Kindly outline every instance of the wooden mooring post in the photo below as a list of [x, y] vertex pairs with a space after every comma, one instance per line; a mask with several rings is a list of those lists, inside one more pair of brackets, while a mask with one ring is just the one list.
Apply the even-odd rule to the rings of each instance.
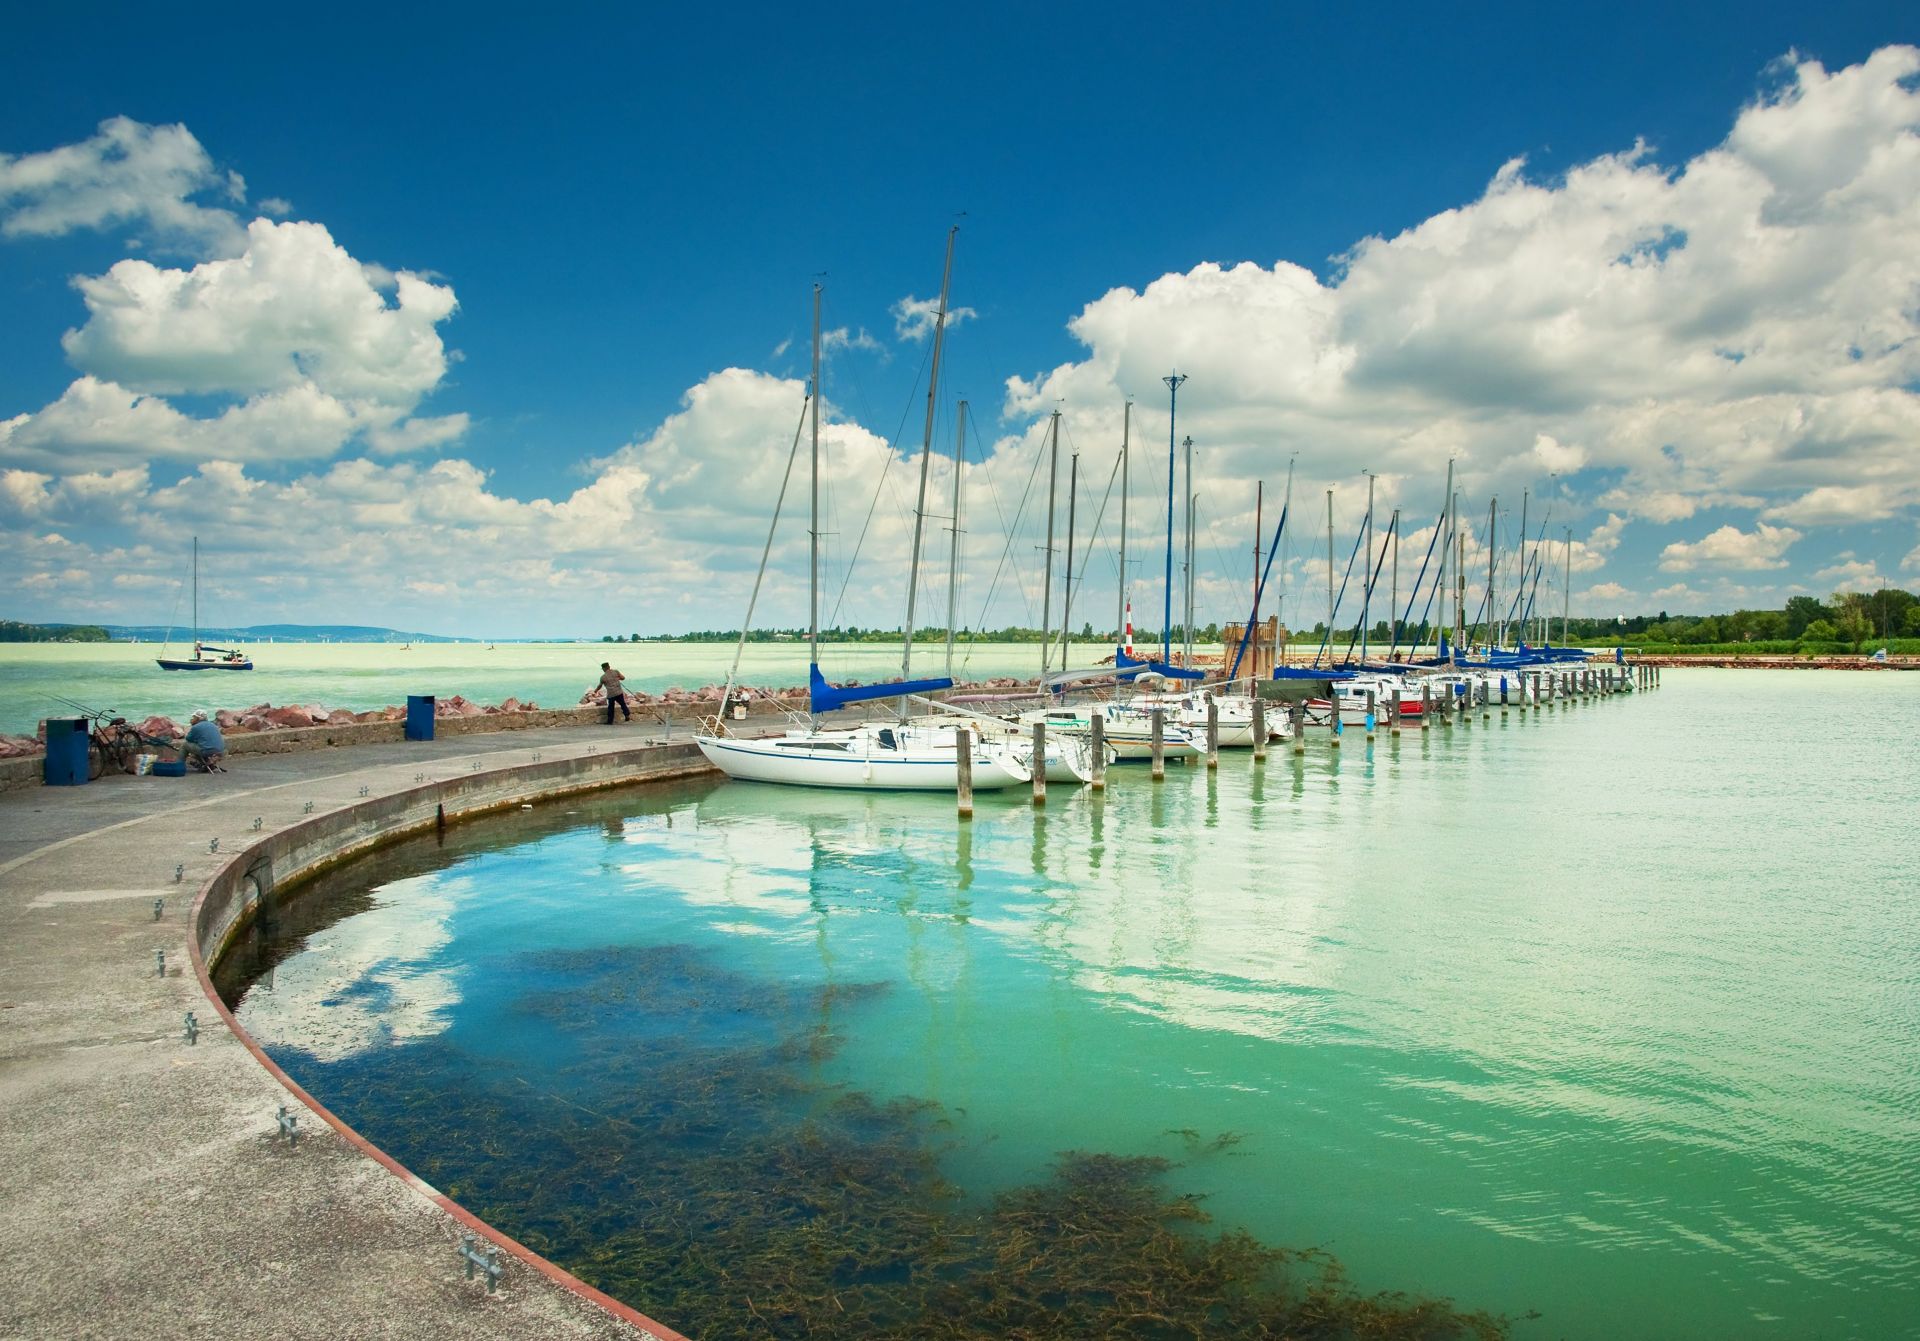
[[1260, 698], [1256, 692], [1251, 704], [1253, 736], [1253, 758], [1255, 763], [1262, 763], [1266, 760], [1268, 743], [1264, 700]]
[[1089, 785], [1096, 790], [1103, 790], [1105, 785], [1105, 766], [1104, 715], [1097, 711], [1090, 715], [1090, 740], [1091, 752]]
[[1032, 805], [1044, 807], [1046, 799], [1046, 731], [1044, 719], [1033, 722], [1032, 745]]
[[1206, 765], [1209, 770], [1217, 770], [1219, 745], [1218, 707], [1217, 700], [1211, 692], [1206, 695], [1207, 712], [1206, 721], [1207, 738], [1206, 743], [1207, 752]]
[[1430, 682], [1423, 681], [1421, 688], [1421, 732], [1429, 732], [1433, 708], [1432, 687]]
[[1164, 746], [1164, 733], [1165, 715], [1164, 708], [1156, 706], [1151, 711], [1151, 777], [1154, 782], [1163, 781], [1165, 773]]
[[955, 730], [957, 794], [958, 814], [961, 819], [969, 819], [973, 816], [972, 733], [968, 727], [960, 726]]
[[1377, 716], [1377, 702], [1376, 691], [1369, 689], [1366, 694], [1365, 739], [1369, 742], [1375, 740]]
[[1305, 753], [1305, 730], [1307, 710], [1305, 702], [1295, 702], [1289, 705], [1289, 719], [1292, 744], [1292, 753], [1297, 756]]

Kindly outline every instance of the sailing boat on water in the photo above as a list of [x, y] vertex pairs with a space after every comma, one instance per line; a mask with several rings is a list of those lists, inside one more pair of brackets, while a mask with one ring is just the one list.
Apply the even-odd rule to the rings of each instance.
[[[946, 677], [839, 688], [828, 683], [819, 668], [819, 491], [820, 285], [814, 287], [812, 374], [809, 389], [813, 489], [811, 510], [809, 715], [805, 726], [772, 737], [737, 737], [730, 734], [723, 716], [710, 719], [695, 742], [709, 762], [732, 778], [791, 785], [882, 790], [953, 791], [959, 782], [958, 728], [866, 722], [846, 729], [821, 729], [817, 716], [857, 702], [928, 694], [953, 685]], [[1003, 789], [1031, 781], [1031, 769], [1005, 744], [974, 738], [970, 748], [971, 784], [977, 790]], [[943, 281], [929, 396], [931, 403], [946, 309], [947, 284]], [[910, 672], [913, 643], [911, 572], [903, 676]], [[913, 567], [917, 570], [926, 489], [923, 471], [921, 505], [916, 513]], [[733, 676], [730, 672], [726, 698], [732, 698]]]
[[252, 660], [237, 649], [218, 647], [202, 643], [199, 636], [198, 611], [198, 566], [197, 536], [193, 538], [192, 559], [192, 595], [193, 653], [190, 659], [179, 659], [162, 656], [156, 660], [162, 670], [175, 671], [223, 670], [228, 671], [249, 671], [254, 668]]

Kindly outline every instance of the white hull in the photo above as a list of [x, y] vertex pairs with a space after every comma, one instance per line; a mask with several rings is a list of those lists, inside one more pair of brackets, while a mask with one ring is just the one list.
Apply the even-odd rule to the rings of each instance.
[[[1092, 779], [1090, 741], [1083, 736], [1053, 730], [1050, 726], [1045, 745], [1044, 779], [1049, 783], [1086, 784]], [[971, 728], [976, 735], [994, 741], [1030, 771], [1032, 766], [1031, 728], [1024, 732], [1014, 725], [995, 719], [975, 718]], [[944, 733], [943, 746], [951, 753], [953, 733], [958, 724], [949, 718], [936, 721], [917, 719], [909, 730], [916, 735], [929, 730]]]
[[[1103, 739], [1115, 758], [1121, 760], [1149, 760], [1152, 755], [1151, 723], [1144, 715], [1130, 710], [1099, 709], [1103, 717]], [[1091, 726], [1088, 714], [1074, 711], [1048, 710], [1024, 715], [1022, 721], [1044, 720], [1049, 733], [1089, 739]], [[1163, 722], [1163, 759], [1180, 760], [1201, 757], [1204, 748], [1195, 742], [1190, 732], [1180, 726], [1170, 711]]]
[[[854, 732], [814, 733], [794, 732], [779, 737], [745, 738], [701, 736], [695, 741], [707, 759], [730, 778], [797, 786], [902, 791], [957, 791], [958, 767], [951, 743], [945, 749], [909, 743], [887, 749], [881, 731], [863, 730]], [[989, 747], [974, 750], [971, 784], [975, 790], [994, 790], [1026, 784], [1032, 780], [1024, 765], [1003, 750]]]

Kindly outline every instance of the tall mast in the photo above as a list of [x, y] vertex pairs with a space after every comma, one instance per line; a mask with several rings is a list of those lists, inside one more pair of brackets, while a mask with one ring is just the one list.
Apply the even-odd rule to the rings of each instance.
[[1497, 497], [1490, 501], [1488, 549], [1487, 611], [1488, 625], [1487, 631], [1489, 647], [1495, 645], [1495, 609], [1494, 605], [1495, 583], [1495, 565], [1497, 553]]
[[1569, 645], [1568, 623], [1570, 612], [1571, 541], [1571, 527], [1565, 529], [1565, 578], [1563, 586], [1563, 620], [1562, 629], [1563, 645]]
[[951, 534], [946, 631], [946, 677], [952, 679], [957, 597], [957, 564], [961, 530], [962, 489], [961, 484], [968, 402], [963, 398], [957, 405], [957, 430], [953, 469], [954, 477], [952, 501]]
[[1361, 661], [1364, 666], [1368, 656], [1368, 644], [1371, 594], [1374, 583], [1374, 553], [1372, 543], [1374, 536], [1373, 526], [1375, 474], [1369, 471], [1367, 475], [1369, 483], [1367, 508], [1364, 523], [1366, 537], [1365, 554], [1367, 567], [1363, 575], [1365, 579], [1362, 598], [1363, 604], [1360, 623], [1360, 645]]
[[1465, 636], [1464, 614], [1466, 586], [1465, 551], [1466, 533], [1459, 526], [1459, 511], [1460, 499], [1457, 491], [1453, 498], [1453, 520], [1455, 555], [1454, 655], [1457, 660], [1461, 643]]
[[1392, 637], [1392, 646], [1396, 652], [1400, 633], [1400, 610], [1398, 598], [1399, 552], [1400, 541], [1399, 530], [1400, 509], [1396, 508], [1393, 512], [1390, 530], [1393, 554], [1390, 613]]
[[810, 407], [811, 429], [810, 581], [810, 665], [817, 667], [819, 654], [819, 434], [820, 373], [821, 363], [821, 303], [822, 285], [816, 282], [813, 288], [812, 350]]
[[1051, 650], [1051, 579], [1054, 551], [1058, 445], [1060, 412], [1056, 410], [1051, 416], [1050, 435], [1050, 458], [1043, 600], [1042, 653], [1040, 673], [1043, 678], [1048, 674]]
[[[919, 487], [916, 506], [908, 585], [908, 595], [905, 621], [902, 678], [909, 678], [913, 644], [918, 573], [923, 532], [932, 439], [937, 407], [937, 389], [949, 292], [954, 242], [957, 231], [957, 225], [950, 227], [933, 339]], [[903, 714], [906, 706], [904, 697], [901, 702]]]
[[[1283, 517], [1290, 515], [1291, 496], [1297, 453], [1290, 457], [1285, 496], [1283, 502]], [[1276, 599], [1275, 614], [1277, 619], [1284, 623], [1284, 601], [1287, 590], [1287, 576], [1286, 565], [1281, 565], [1282, 576], [1281, 595]], [[1278, 662], [1279, 648], [1277, 643], [1274, 650], [1276, 663]]]
[[1075, 535], [1077, 495], [1077, 468], [1079, 452], [1074, 452], [1070, 459], [1069, 520], [1066, 541], [1066, 558], [1063, 591], [1062, 641], [1059, 668], [1063, 673], [1067, 668], [1071, 606], [1073, 590], [1073, 551]]
[[1256, 481], [1256, 520], [1253, 553], [1253, 581], [1254, 585], [1252, 615], [1248, 638], [1254, 652], [1253, 665], [1254, 678], [1258, 678], [1260, 659], [1260, 618], [1261, 574], [1264, 481]]
[[1449, 458], [1441, 524], [1441, 550], [1439, 584], [1439, 598], [1436, 625], [1444, 631], [1450, 627], [1449, 620], [1450, 577], [1452, 570], [1452, 541], [1454, 517], [1452, 480], [1453, 474], [1453, 459]]
[[1528, 574], [1527, 552], [1528, 504], [1530, 497], [1530, 489], [1523, 489], [1523, 503], [1521, 524], [1517, 539], [1517, 556], [1521, 565], [1518, 584], [1516, 588], [1516, 598], [1521, 604], [1518, 608], [1522, 621], [1520, 637], [1524, 638], [1524, 603], [1526, 598]]
[[1116, 641], [1124, 639], [1127, 599], [1127, 568], [1126, 549], [1127, 541], [1130, 459], [1130, 422], [1131, 400], [1125, 402], [1123, 413], [1123, 439], [1121, 457], [1121, 472], [1122, 492], [1120, 517], [1119, 570], [1116, 617]]
[[1186, 664], [1191, 667], [1193, 651], [1193, 579], [1195, 497], [1192, 491], [1192, 475], [1193, 441], [1190, 435], [1184, 439], [1186, 512], [1185, 522], [1183, 643]]
[[1327, 491], [1327, 536], [1328, 544], [1327, 555], [1328, 611], [1326, 625], [1326, 642], [1330, 651], [1333, 637], [1333, 626], [1335, 611], [1334, 566], [1333, 491], [1330, 487]]
[[1162, 378], [1170, 392], [1167, 515], [1167, 529], [1163, 586], [1163, 664], [1171, 664], [1172, 551], [1174, 528], [1175, 429], [1177, 405], [1177, 391], [1187, 377], [1176, 373]]
[[197, 534], [192, 541], [192, 620], [194, 629], [195, 657], [199, 656], [199, 643], [197, 601]]

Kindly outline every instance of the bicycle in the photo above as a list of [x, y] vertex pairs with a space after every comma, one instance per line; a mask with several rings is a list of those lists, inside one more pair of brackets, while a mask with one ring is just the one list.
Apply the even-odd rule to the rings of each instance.
[[129, 774], [136, 771], [136, 758], [143, 753], [156, 753], [177, 748], [177, 741], [147, 736], [111, 709], [97, 710], [69, 699], [56, 699], [72, 709], [89, 724], [88, 779], [93, 782], [108, 773]]

